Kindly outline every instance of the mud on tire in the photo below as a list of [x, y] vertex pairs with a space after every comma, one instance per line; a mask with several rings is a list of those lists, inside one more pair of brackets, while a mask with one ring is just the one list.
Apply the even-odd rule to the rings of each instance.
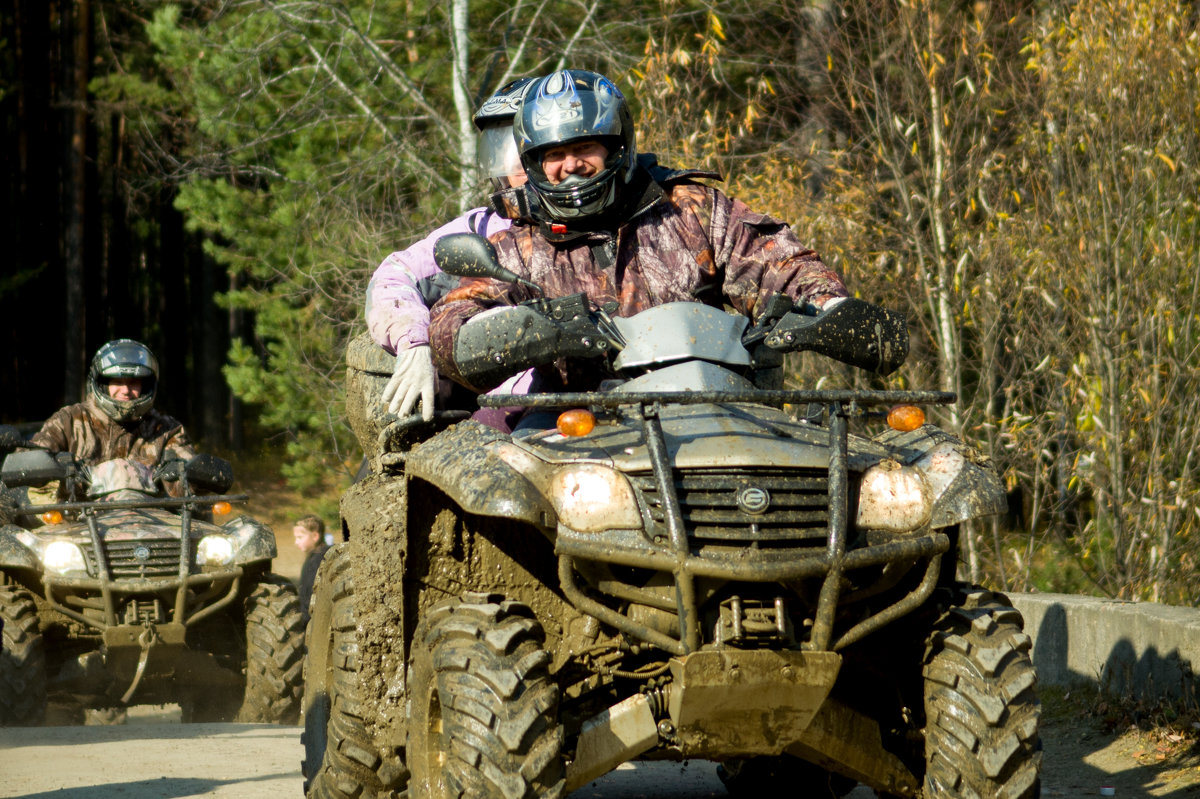
[[396, 757], [384, 757], [365, 726], [358, 682], [360, 654], [354, 607], [354, 587], [346, 544], [339, 544], [327, 552], [323, 559], [314, 585], [312, 614], [307, 631], [308, 652], [304, 664], [303, 733], [304, 757], [302, 764], [305, 796], [311, 799], [365, 799], [399, 796], [407, 784], [408, 772]]
[[39, 630], [36, 606], [31, 594], [24, 590], [0, 585], [0, 624], [3, 628], [0, 656], [0, 726], [31, 726], [43, 723], [47, 704], [45, 660], [43, 638]]
[[563, 735], [557, 719], [559, 692], [547, 673], [551, 656], [542, 648], [543, 632], [529, 607], [493, 594], [467, 593], [462, 600], [450, 600], [428, 609], [413, 638], [409, 684], [411, 709], [407, 754], [415, 790], [429, 799], [469, 796], [473, 799], [561, 798], [564, 792]]
[[1032, 799], [1040, 794], [1039, 773], [1042, 757], [1038, 736], [1040, 705], [1035, 693], [1036, 674], [1030, 657], [1031, 639], [1023, 632], [1021, 616], [1002, 595], [975, 589], [959, 597], [960, 602], [943, 616], [929, 641], [924, 670], [924, 705], [926, 718], [924, 795], [928, 797], [996, 797], [1000, 799]]
[[237, 720], [242, 722], [294, 724], [298, 720], [303, 689], [304, 629], [297, 589], [285, 581], [260, 583], [246, 600], [246, 680], [244, 696]]

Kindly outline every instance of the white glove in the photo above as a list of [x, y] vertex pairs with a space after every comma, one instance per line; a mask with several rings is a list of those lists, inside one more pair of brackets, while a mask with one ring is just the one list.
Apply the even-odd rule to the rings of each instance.
[[419, 345], [397, 353], [393, 375], [384, 389], [381, 399], [387, 406], [390, 412], [402, 417], [408, 415], [414, 411], [418, 398], [421, 402], [421, 416], [427, 422], [433, 418], [436, 383], [436, 374], [432, 361], [431, 351], [429, 345]]

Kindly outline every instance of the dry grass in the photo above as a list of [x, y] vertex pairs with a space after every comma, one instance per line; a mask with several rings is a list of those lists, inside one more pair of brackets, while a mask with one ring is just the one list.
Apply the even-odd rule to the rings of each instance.
[[[1102, 695], [1094, 689], [1074, 689], [1066, 692], [1056, 688], [1045, 688], [1040, 691], [1043, 708], [1043, 740], [1047, 745], [1048, 769], [1053, 773], [1059, 764], [1080, 761], [1113, 777], [1108, 781], [1129, 783], [1128, 787], [1138, 786], [1150, 796], [1200, 795], [1200, 710], [1194, 701], [1165, 699], [1152, 703], [1131, 699], [1118, 699]], [[1048, 780], [1052, 783], [1062, 781], [1055, 775]]]

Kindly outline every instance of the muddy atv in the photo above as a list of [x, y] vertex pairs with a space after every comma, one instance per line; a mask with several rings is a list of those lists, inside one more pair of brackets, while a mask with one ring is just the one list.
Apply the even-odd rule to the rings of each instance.
[[[615, 320], [576, 297], [532, 301], [528, 308], [608, 352], [612, 378], [598, 392], [479, 398], [483, 405], [525, 407], [552, 420], [507, 435], [470, 421], [366, 418], [390, 372], [390, 360], [361, 339], [349, 350], [348, 400], [373, 472], [343, 495], [341, 510], [346, 541], [326, 555], [315, 589], [306, 668], [304, 771], [307, 797], [373, 796], [514, 798], [564, 796], [631, 759], [718, 760], [720, 776], [734, 796], [844, 796], [861, 782], [885, 797], [1034, 797], [1040, 793], [1039, 703], [1024, 621], [1005, 596], [957, 581], [955, 572], [959, 526], [1003, 509], [1003, 486], [986, 461], [967, 444], [922, 420], [921, 408], [953, 401], [952, 395], [918, 390], [775, 390], [781, 352], [804, 350], [885, 374], [907, 354], [907, 327], [897, 315], [852, 298], [816, 316], [779, 304], [758, 324], [697, 303], [674, 303]], [[448, 272], [500, 276], [485, 250], [464, 246], [468, 255], [443, 263]]]
[[[72, 719], [89, 709], [116, 711], [129, 705], [179, 703], [185, 721], [297, 722], [302, 688], [303, 624], [295, 587], [269, 571], [277, 549], [272, 531], [244, 514], [222, 524], [213, 522], [214, 514], [247, 497], [227, 494], [233, 473], [227, 461], [205, 454], [171, 465], [163, 478], [177, 480], [181, 490], [176, 498], [142, 482], [97, 492], [98, 480], [85, 485], [87, 472], [65, 455], [35, 450], [8, 454], [0, 471], [0, 488], [5, 494], [6, 523], [0, 524], [0, 617], [3, 621], [3, 656], [0, 660], [0, 725], [41, 724], [49, 703]], [[28, 487], [45, 485], [49, 481], [67, 481], [68, 496], [82, 500], [30, 506], [20, 502]], [[30, 446], [11, 428], [0, 428], [0, 451]], [[111, 461], [99, 467], [119, 466], [107, 474], [119, 474], [130, 462]]]

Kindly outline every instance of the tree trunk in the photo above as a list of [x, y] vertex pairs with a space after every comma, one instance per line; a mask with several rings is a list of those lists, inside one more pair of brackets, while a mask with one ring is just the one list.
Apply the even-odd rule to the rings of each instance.
[[453, 51], [453, 97], [458, 118], [459, 150], [462, 166], [459, 179], [459, 213], [467, 211], [471, 206], [472, 188], [479, 176], [475, 167], [476, 153], [476, 140], [472, 123], [473, 111], [467, 86], [469, 63], [469, 26], [468, 22], [469, 0], [453, 0], [451, 8], [451, 39]]
[[74, 0], [69, 14], [64, 16], [64, 29], [70, 37], [69, 60], [65, 66], [68, 77], [64, 84], [63, 106], [69, 121], [64, 127], [66, 134], [63, 185], [63, 260], [65, 272], [65, 315], [68, 323], [65, 345], [64, 386], [64, 403], [78, 401], [82, 394], [86, 367], [85, 258], [84, 254], [86, 211], [87, 98], [90, 55], [90, 0]]

